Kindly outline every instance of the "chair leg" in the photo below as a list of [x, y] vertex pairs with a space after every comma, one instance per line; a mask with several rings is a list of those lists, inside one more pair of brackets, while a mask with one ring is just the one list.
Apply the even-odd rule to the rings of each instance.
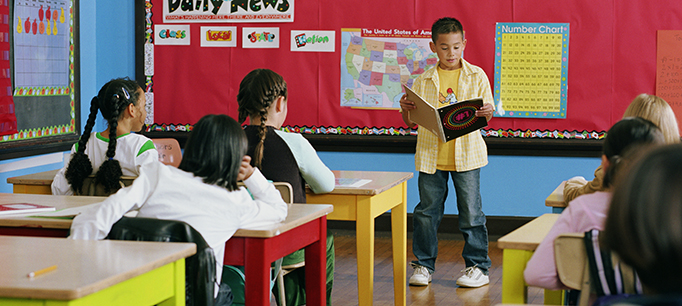
[[277, 276], [277, 284], [279, 292], [279, 306], [286, 306], [286, 301], [284, 285], [283, 280], [283, 271], [281, 268]]

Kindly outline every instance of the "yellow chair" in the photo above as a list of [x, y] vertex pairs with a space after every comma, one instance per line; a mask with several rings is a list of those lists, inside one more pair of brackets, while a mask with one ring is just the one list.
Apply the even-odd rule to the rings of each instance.
[[173, 138], [156, 138], [152, 140], [158, 152], [159, 157], [159, 161], [167, 165], [171, 165], [175, 167], [178, 167], [182, 159], [182, 154], [180, 146], [177, 140]]

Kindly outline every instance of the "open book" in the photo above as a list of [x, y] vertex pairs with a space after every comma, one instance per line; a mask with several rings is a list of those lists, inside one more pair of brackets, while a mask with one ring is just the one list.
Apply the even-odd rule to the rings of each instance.
[[407, 95], [407, 99], [415, 103], [416, 109], [410, 110], [410, 119], [416, 123], [434, 133], [441, 141], [446, 142], [452, 140], [488, 125], [485, 117], [476, 117], [475, 112], [483, 106], [483, 102], [482, 98], [478, 98], [457, 102], [437, 109], [405, 85], [403, 86]]

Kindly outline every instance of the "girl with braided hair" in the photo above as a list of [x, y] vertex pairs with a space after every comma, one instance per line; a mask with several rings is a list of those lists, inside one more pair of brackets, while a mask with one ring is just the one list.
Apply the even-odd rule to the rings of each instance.
[[[307, 182], [314, 193], [325, 193], [333, 190], [335, 182], [334, 175], [319, 158], [315, 150], [306, 139], [299, 134], [283, 132], [280, 129], [287, 116], [287, 85], [282, 76], [269, 69], [256, 69], [247, 74], [241, 82], [237, 96], [239, 117], [239, 122], [243, 124], [248, 116], [249, 124], [244, 128], [248, 141], [248, 155], [252, 157], [251, 164], [259, 169], [268, 180], [279, 182], [288, 182], [293, 186], [294, 203], [306, 203], [305, 188]], [[296, 269], [284, 277], [286, 297], [286, 305], [305, 305], [304, 269]], [[330, 305], [331, 290], [333, 282], [334, 258], [333, 236], [327, 230], [327, 304]], [[284, 258], [283, 265], [290, 265], [304, 260], [303, 250], [300, 250]], [[273, 290], [276, 297], [280, 299], [277, 290]]]
[[[140, 167], [144, 164], [158, 161], [158, 153], [152, 141], [143, 135], [131, 134], [131, 131], [137, 132], [142, 129], [146, 116], [144, 91], [136, 82], [127, 78], [118, 78], [108, 82], [100, 89], [99, 94], [91, 99], [90, 113], [82, 135], [77, 143], [72, 147], [70, 160], [67, 167], [61, 169], [56, 175], [51, 186], [53, 194], [58, 195], [81, 194], [84, 180], [95, 171], [95, 183], [103, 186], [106, 193], [112, 193], [118, 190], [121, 186], [119, 181], [121, 176], [138, 176]], [[92, 132], [98, 110], [107, 121], [108, 127], [104, 132]]]

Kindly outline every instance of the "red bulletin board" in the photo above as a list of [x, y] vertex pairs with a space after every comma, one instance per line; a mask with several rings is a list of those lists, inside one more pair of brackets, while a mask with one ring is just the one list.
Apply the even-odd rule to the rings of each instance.
[[[566, 119], [493, 118], [486, 131], [522, 131], [514, 137], [525, 137], [527, 131], [550, 131], [539, 137], [558, 137], [551, 132], [579, 132], [566, 137], [580, 138], [582, 132], [603, 132], [619, 119], [631, 100], [640, 93], [654, 93], [656, 77], [656, 30], [682, 29], [682, 7], [677, 0], [659, 0], [601, 1], [585, 0], [563, 1], [528, 0], [428, 1], [348, 0], [336, 1], [295, 1], [294, 22], [277, 23], [210, 23], [214, 25], [237, 27], [237, 38], [241, 40], [242, 27], [278, 27], [281, 41], [278, 49], [243, 49], [239, 40], [235, 48], [201, 48], [199, 39], [200, 27], [205, 23], [189, 23], [192, 39], [189, 46], [154, 45], [154, 76], [146, 81], [154, 94], [154, 123], [149, 130], [174, 129], [173, 125], [191, 125], [206, 113], [224, 113], [237, 118], [236, 96], [240, 80], [254, 68], [269, 68], [281, 74], [289, 85], [289, 113], [285, 125], [293, 127], [368, 128], [394, 128], [389, 134], [405, 127], [397, 110], [354, 109], [340, 106], [340, 32], [342, 28], [428, 29], [437, 18], [448, 16], [458, 18], [464, 26], [467, 42], [464, 58], [485, 70], [492, 85], [494, 72], [495, 22], [570, 23], [567, 112]], [[336, 32], [336, 52], [291, 52], [289, 48], [291, 30], [332, 30]], [[163, 24], [162, 13], [163, 2], [159, 0], [146, 0], [152, 25]]]

